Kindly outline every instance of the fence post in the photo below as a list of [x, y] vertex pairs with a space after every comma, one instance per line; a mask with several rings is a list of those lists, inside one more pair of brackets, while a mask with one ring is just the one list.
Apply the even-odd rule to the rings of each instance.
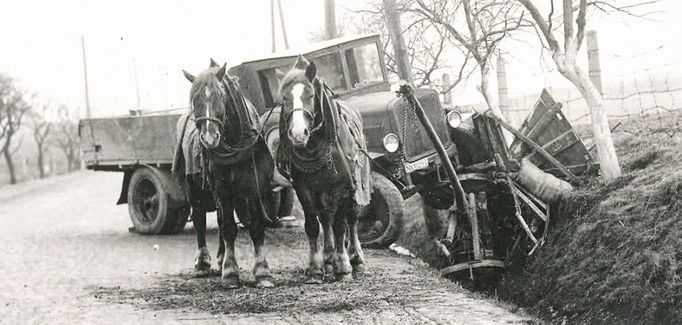
[[515, 122], [516, 122], [515, 114], [510, 111], [509, 105], [508, 92], [505, 63], [500, 52], [498, 52], [497, 59], [497, 79], [498, 87], [499, 107], [502, 112], [505, 116], [506, 120], [510, 122], [512, 125], [517, 126]]
[[599, 58], [599, 49], [598, 45], [597, 32], [593, 30], [591, 30], [586, 33], [587, 50], [588, 58], [589, 76], [592, 81], [602, 95], [603, 95], [601, 72]]
[[444, 73], [442, 77], [442, 89], [444, 90], [443, 95], [443, 100], [444, 104], [451, 104], [452, 101], [451, 92], [452, 91], [448, 90], [450, 86], [450, 76], [448, 73]]

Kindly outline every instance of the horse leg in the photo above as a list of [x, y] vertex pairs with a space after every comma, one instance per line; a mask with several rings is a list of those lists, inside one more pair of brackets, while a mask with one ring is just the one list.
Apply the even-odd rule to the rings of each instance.
[[310, 189], [305, 186], [300, 186], [296, 188], [296, 192], [304, 212], [304, 227], [309, 243], [309, 251], [308, 266], [305, 272], [305, 282], [309, 284], [319, 284], [323, 282], [324, 273], [323, 268], [323, 261], [322, 248], [320, 236], [321, 227], [316, 212], [315, 203], [315, 199]]
[[219, 247], [217, 255], [217, 262], [219, 270], [222, 270], [223, 260], [224, 262], [225, 250], [225, 244], [223, 240], [224, 236], [223, 229], [223, 219], [221, 215], [221, 209], [216, 209], [218, 226], [219, 226]]
[[353, 271], [353, 275], [358, 276], [365, 272], [364, 259], [364, 254], [362, 250], [361, 244], [359, 240], [357, 226], [358, 218], [358, 214], [356, 213], [356, 209], [350, 209], [347, 213], [349, 223], [348, 227], [350, 231], [350, 243], [349, 247], [350, 261]]
[[334, 270], [334, 261], [335, 257], [334, 238], [332, 226], [335, 209], [335, 204], [336, 198], [330, 193], [323, 192], [317, 195], [316, 200], [317, 206], [319, 207], [318, 211], [320, 211], [319, 216], [319, 221], [322, 226], [324, 239], [323, 241], [324, 249], [323, 253], [324, 267], [325, 274], [333, 274]]
[[321, 226], [316, 215], [313, 213], [304, 210], [305, 221], [304, 225], [306, 234], [309, 242], [309, 263], [306, 272], [306, 283], [313, 284], [322, 284], [324, 275], [323, 262], [322, 247], [319, 234], [321, 230]]
[[324, 242], [324, 270], [326, 274], [334, 274], [335, 249], [335, 245], [334, 232], [332, 228], [333, 219], [333, 215], [327, 213], [323, 213], [320, 217], [323, 230]]
[[348, 253], [345, 242], [347, 228], [346, 213], [348, 212], [343, 209], [336, 209], [333, 221], [333, 230], [335, 246], [335, 263], [334, 268], [337, 281], [345, 281], [352, 280], [350, 259]]
[[273, 277], [272, 276], [266, 259], [263, 253], [264, 249], [264, 244], [265, 230], [264, 221], [266, 216], [263, 216], [258, 201], [251, 203], [252, 207], [250, 210], [251, 214], [249, 229], [250, 236], [253, 243], [255, 256], [255, 264], [253, 269], [253, 273], [256, 280], [256, 287], [261, 288], [267, 288], [274, 287]]
[[234, 210], [231, 199], [222, 199], [221, 197], [219, 207], [222, 210], [219, 215], [222, 220], [222, 229], [221, 234], [225, 247], [225, 253], [222, 268], [222, 277], [228, 288], [237, 288], [240, 286], [239, 277], [239, 269], [235, 255], [235, 241], [238, 230], [233, 215]]
[[199, 208], [197, 203], [197, 207], [192, 207], [192, 220], [196, 233], [198, 250], [195, 258], [194, 273], [194, 277], [204, 277], [209, 275], [211, 267], [211, 258], [206, 243], [206, 212], [201, 208]]

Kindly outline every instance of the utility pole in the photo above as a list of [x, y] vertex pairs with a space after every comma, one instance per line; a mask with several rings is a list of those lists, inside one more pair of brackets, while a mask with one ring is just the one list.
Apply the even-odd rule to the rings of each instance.
[[335, 0], [325, 0], [325, 39], [335, 39], [338, 35], [336, 22], [335, 7]]
[[285, 22], [282, 8], [280, 0], [277, 0], [277, 4], [278, 8], [281, 27], [282, 32], [285, 46], [285, 49], [289, 49], [289, 45], [285, 26]]
[[275, 36], [276, 38], [275, 27], [275, 7], [274, 9], [275, 4], [275, 0], [271, 0], [271, 31], [272, 49], [272, 53], [276, 52], [276, 41]]
[[400, 21], [400, 14], [397, 9], [396, 0], [383, 0], [387, 26], [393, 46], [394, 55], [398, 70], [399, 77], [407, 82], [412, 83], [412, 77], [409, 59], [402, 33], [402, 29]]
[[87, 73], [87, 65], [86, 56], [85, 43], [84, 36], [81, 36], [82, 54], [83, 65], [84, 77], [85, 95], [86, 107], [86, 118], [91, 118], [91, 112], [89, 98], [88, 78]]
[[140, 96], [139, 91], [139, 86], [137, 69], [135, 57], [132, 60], [134, 72], [135, 83], [136, 93], [137, 105], [137, 109], [140, 110], [141, 108]]

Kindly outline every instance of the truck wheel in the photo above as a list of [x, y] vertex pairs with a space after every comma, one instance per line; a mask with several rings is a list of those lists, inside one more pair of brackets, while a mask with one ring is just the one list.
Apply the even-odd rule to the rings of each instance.
[[169, 192], [170, 188], [179, 186], [172, 178], [170, 173], [159, 170], [153, 170], [150, 166], [136, 169], [131, 179], [128, 189], [128, 208], [130, 217], [133, 224], [135, 232], [146, 235], [173, 234], [177, 233], [183, 229], [188, 217], [189, 211], [186, 205], [173, 198]]
[[370, 203], [361, 216], [358, 222], [358, 235], [362, 245], [369, 248], [384, 248], [389, 246], [396, 241], [402, 231], [403, 225], [403, 217], [405, 213], [404, 201], [400, 192], [392, 182], [382, 175], [374, 172], [371, 173], [373, 190]]

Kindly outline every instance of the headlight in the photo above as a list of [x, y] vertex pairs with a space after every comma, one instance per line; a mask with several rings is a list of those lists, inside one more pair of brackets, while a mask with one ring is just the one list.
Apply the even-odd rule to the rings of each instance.
[[400, 143], [398, 138], [395, 134], [391, 133], [390, 133], [384, 137], [382, 141], [382, 144], [385, 150], [390, 153], [393, 153], [397, 151], [399, 147]]
[[448, 125], [452, 128], [456, 128], [460, 126], [462, 123], [462, 116], [456, 111], [451, 111], [447, 113], [446, 117], [446, 121]]

